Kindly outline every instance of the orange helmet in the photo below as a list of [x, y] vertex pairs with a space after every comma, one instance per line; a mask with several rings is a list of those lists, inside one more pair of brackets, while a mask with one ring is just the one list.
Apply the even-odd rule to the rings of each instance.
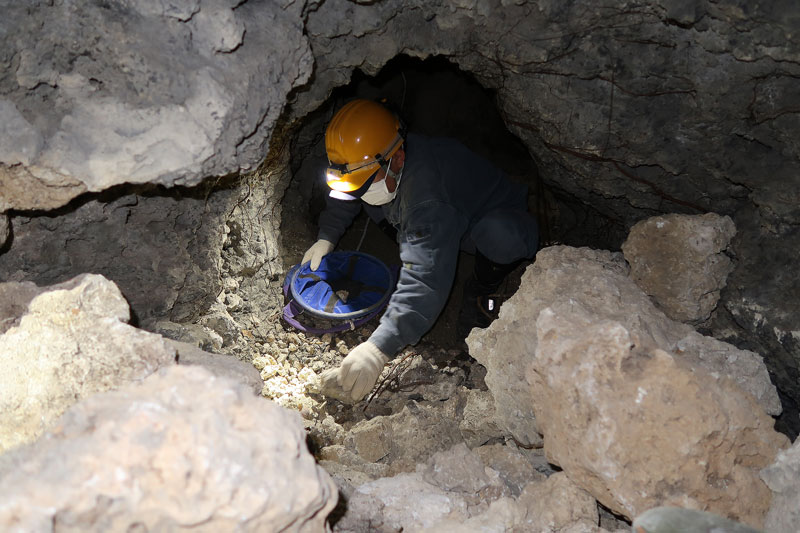
[[402, 146], [404, 132], [399, 118], [379, 103], [363, 99], [357, 99], [346, 104], [333, 117], [326, 130], [325, 143], [329, 164], [326, 174], [327, 185], [334, 191], [347, 194], [362, 192], [371, 184], [374, 175], [394, 154]]

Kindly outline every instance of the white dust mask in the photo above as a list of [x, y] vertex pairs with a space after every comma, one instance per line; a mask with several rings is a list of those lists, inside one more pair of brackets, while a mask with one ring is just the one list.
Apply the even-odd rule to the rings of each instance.
[[[390, 170], [391, 162], [391, 158], [386, 170], [386, 177], [379, 182], [372, 183], [365, 193], [360, 197], [365, 203], [376, 206], [383, 205], [392, 201], [396, 196], [402, 174], [403, 167], [398, 174]], [[389, 192], [387, 184], [387, 178], [393, 178], [396, 184], [394, 192]]]

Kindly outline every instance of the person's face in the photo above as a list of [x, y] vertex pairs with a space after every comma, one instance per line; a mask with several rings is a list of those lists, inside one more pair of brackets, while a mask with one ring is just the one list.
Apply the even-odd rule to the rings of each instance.
[[[383, 180], [387, 179], [387, 188], [390, 192], [394, 192], [397, 186], [396, 180], [392, 177], [387, 177], [386, 168], [382, 166], [377, 172], [373, 183], [378, 183]], [[404, 150], [400, 147], [392, 157], [390, 163], [390, 167], [393, 173], [398, 173], [404, 164], [405, 156]]]

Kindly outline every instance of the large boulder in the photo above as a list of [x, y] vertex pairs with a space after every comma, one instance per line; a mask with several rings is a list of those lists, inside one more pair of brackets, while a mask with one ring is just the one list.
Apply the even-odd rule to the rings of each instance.
[[709, 213], [695, 216], [674, 214], [652, 217], [639, 222], [632, 227], [622, 248], [626, 260], [631, 266], [631, 276], [643, 291], [652, 297], [659, 308], [674, 320], [696, 324], [706, 321], [716, 307], [727, 277], [734, 268], [730, 258], [724, 253], [737, 230], [730, 217]]
[[[71, 405], [82, 398], [145, 378], [162, 366], [174, 364], [176, 352], [163, 337], [137, 329], [127, 323], [130, 318], [128, 305], [116, 285], [99, 275], [87, 274], [54, 286], [32, 298], [18, 325], [10, 328], [0, 338], [0, 362], [4, 371], [0, 374], [0, 451], [36, 439]], [[23, 292], [32, 290], [31, 284], [19, 284]]]
[[307, 450], [300, 414], [284, 409], [225, 378], [217, 378], [203, 368], [172, 366], [137, 383], [81, 401], [66, 412], [51, 431], [31, 445], [23, 446], [0, 458], [0, 529], [22, 531], [62, 530], [93, 532], [114, 531], [165, 531], [190, 530], [201, 532], [235, 531], [324, 532], [327, 516], [337, 503], [336, 487]]
[[102, 3], [80, 2], [18, 4], [4, 2], [0, 33], [5, 44], [0, 59], [5, 68], [0, 76], [0, 134], [0, 148], [0, 209], [50, 209], [60, 206], [84, 191], [100, 191], [122, 183], [195, 184], [208, 177], [254, 168], [266, 155], [271, 135], [289, 92], [310, 78], [313, 60], [301, 18], [304, 5], [290, 1], [270, 6], [224, 0], [193, 0], [186, 2], [151, 2], [134, 0]]
[[580, 248], [557, 246], [541, 250], [537, 255], [535, 263], [525, 271], [518, 292], [502, 306], [499, 318], [486, 330], [474, 329], [467, 340], [471, 355], [487, 368], [486, 383], [495, 399], [497, 419], [517, 440], [528, 446], [541, 442], [524, 370], [532, 363], [539, 339], [533, 325], [543, 310], [560, 302], [584, 309], [592, 318], [593, 324], [611, 320], [622, 324], [638, 344], [657, 347], [666, 352], [678, 355], [684, 361], [718, 379], [725, 375], [755, 397], [764, 412], [779, 414], [782, 406], [760, 355], [697, 333], [691, 326], [671, 320], [655, 307], [651, 300], [629, 277], [629, 269], [621, 254]]
[[674, 505], [709, 510], [760, 528], [770, 504], [771, 492], [758, 476], [759, 470], [771, 463], [779, 450], [789, 444], [787, 437], [773, 430], [774, 421], [760, 408], [754, 398], [728, 378], [716, 378], [679, 356], [671, 355], [630, 332], [618, 322], [600, 320], [574, 302], [560, 302], [541, 312], [536, 323], [538, 343], [532, 364], [526, 369], [538, 425], [544, 434], [545, 452], [552, 463], [559, 465], [570, 478], [612, 510], [630, 518], [658, 505]]

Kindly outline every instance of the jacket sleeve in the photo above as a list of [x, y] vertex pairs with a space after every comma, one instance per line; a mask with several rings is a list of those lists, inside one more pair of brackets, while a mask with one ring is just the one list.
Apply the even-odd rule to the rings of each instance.
[[466, 218], [461, 215], [450, 205], [434, 201], [418, 204], [408, 218], [408, 223], [401, 228], [400, 245], [400, 255], [402, 266], [396, 289], [391, 298], [379, 326], [370, 337], [370, 341], [391, 358], [403, 347], [416, 343], [432, 326], [440, 314], [449, 295], [455, 275], [461, 237], [467, 226]]
[[319, 217], [319, 228], [317, 238], [327, 240], [335, 245], [353, 221], [360, 211], [361, 207], [361, 201], [355, 200], [349, 201], [326, 197], [326, 207]]

